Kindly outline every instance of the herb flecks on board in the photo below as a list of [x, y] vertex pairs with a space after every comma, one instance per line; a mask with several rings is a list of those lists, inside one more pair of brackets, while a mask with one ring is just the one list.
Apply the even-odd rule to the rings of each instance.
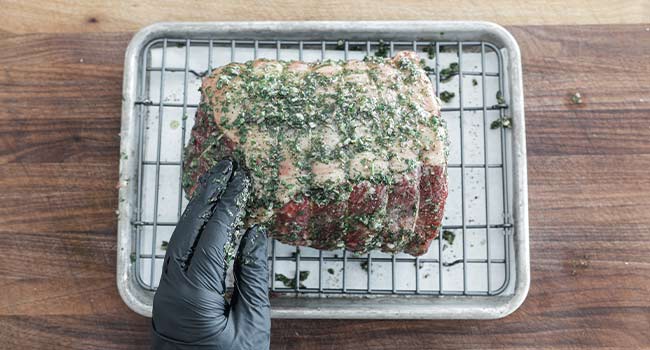
[[582, 96], [580, 92], [576, 91], [575, 93], [571, 95], [571, 103], [577, 105], [579, 105], [583, 103]]

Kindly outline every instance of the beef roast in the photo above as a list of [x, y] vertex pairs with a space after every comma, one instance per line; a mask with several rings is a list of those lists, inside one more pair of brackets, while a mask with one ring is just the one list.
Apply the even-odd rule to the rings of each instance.
[[439, 232], [447, 193], [447, 131], [440, 115], [440, 104], [415, 52], [403, 51], [391, 58], [369, 57], [363, 60], [336, 61], [328, 60], [316, 63], [290, 62], [259, 59], [242, 64], [232, 63], [214, 70], [202, 82], [202, 96], [189, 144], [185, 150], [183, 186], [190, 197], [199, 176], [223, 157], [230, 156], [248, 170], [254, 187], [247, 208], [246, 222], [266, 225], [271, 235], [282, 242], [322, 249], [346, 248], [359, 253], [375, 249], [390, 252], [403, 251], [413, 255], [422, 255]]

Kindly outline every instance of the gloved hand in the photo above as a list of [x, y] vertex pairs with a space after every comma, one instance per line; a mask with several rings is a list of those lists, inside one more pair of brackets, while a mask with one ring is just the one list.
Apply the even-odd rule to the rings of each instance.
[[152, 325], [153, 341], [151, 349], [268, 349], [270, 345], [270, 307], [268, 295], [267, 246], [266, 236], [262, 229], [255, 226], [249, 229], [242, 238], [234, 267], [235, 287], [230, 306], [224, 298], [226, 287], [227, 260], [234, 252], [233, 243], [234, 229], [247, 195], [249, 181], [243, 171], [235, 169], [231, 161], [223, 160], [202, 177], [198, 187], [182, 216], [169, 242], [164, 262], [161, 280], [154, 298]]

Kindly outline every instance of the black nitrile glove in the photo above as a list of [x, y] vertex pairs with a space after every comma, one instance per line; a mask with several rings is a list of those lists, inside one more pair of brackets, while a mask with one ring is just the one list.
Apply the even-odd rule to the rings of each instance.
[[268, 293], [267, 249], [265, 232], [256, 226], [248, 230], [242, 238], [234, 267], [235, 288], [230, 306], [224, 298], [227, 261], [234, 254], [232, 246], [235, 224], [244, 204], [250, 182], [241, 170], [233, 170], [233, 164], [228, 160], [223, 160], [201, 178], [200, 184], [182, 216], [170, 240], [164, 262], [161, 280], [153, 301], [153, 340], [152, 349], [270, 349], [270, 307]]

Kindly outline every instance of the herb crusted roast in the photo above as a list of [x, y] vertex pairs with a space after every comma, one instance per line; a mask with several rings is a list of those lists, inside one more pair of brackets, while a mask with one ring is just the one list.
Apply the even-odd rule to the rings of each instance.
[[264, 224], [274, 238], [286, 243], [324, 249], [346, 248], [360, 253], [375, 249], [420, 255], [426, 252], [431, 241], [439, 234], [447, 192], [447, 131], [440, 115], [440, 104], [415, 52], [404, 51], [391, 58], [368, 57], [362, 61], [289, 62], [260, 59], [241, 64], [233, 63], [214, 70], [203, 81], [201, 89], [202, 96], [189, 144], [185, 150], [183, 187], [191, 197], [199, 176], [222, 158], [230, 156], [248, 170], [253, 186], [247, 208], [246, 222]]

